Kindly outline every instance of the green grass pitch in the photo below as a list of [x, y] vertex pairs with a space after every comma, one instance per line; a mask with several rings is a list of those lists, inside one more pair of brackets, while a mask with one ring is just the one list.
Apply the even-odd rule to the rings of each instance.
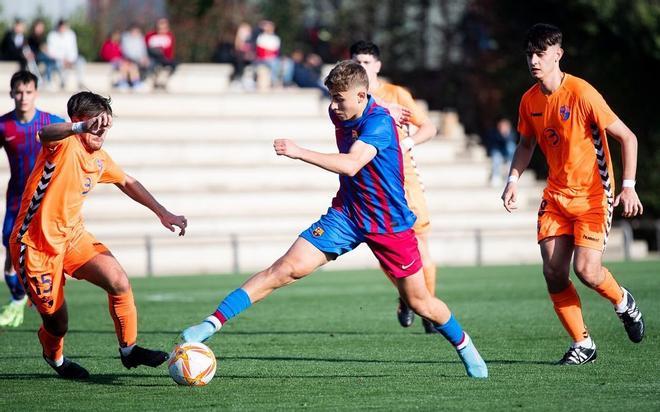
[[[208, 387], [178, 387], [169, 377], [165, 367], [126, 370], [120, 365], [114, 332], [103, 291], [85, 282], [69, 281], [65, 289], [70, 311], [70, 329], [65, 344], [65, 354], [88, 368], [92, 376], [88, 383], [60, 381], [43, 361], [36, 333], [39, 323], [37, 314], [29, 309], [23, 327], [0, 331], [0, 411], [39, 410], [293, 410], [516, 410], [660, 410], [660, 261], [608, 264], [617, 279], [634, 293], [647, 321], [647, 336], [641, 345], [629, 342], [609, 303], [579, 284], [586, 321], [599, 350], [597, 363], [579, 367], [561, 367], [554, 365], [570, 344], [546, 294], [539, 266], [440, 268], [437, 294], [445, 300], [473, 339], [490, 367], [489, 380], [470, 380], [453, 349], [439, 336], [424, 335], [418, 318], [411, 329], [400, 328], [395, 318], [395, 291], [382, 274], [375, 271], [345, 272], [323, 271], [279, 291], [230, 322], [209, 344], [218, 358], [217, 374]], [[179, 331], [210, 313], [221, 298], [240, 284], [245, 276], [198, 276], [131, 280], [139, 310], [140, 344], [170, 351]], [[7, 290], [1, 287], [0, 299], [7, 300]]]

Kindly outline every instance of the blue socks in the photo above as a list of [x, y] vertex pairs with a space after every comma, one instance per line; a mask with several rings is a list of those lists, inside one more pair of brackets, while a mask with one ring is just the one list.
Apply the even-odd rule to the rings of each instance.
[[452, 314], [449, 319], [446, 323], [442, 325], [434, 324], [435, 329], [447, 339], [453, 346], [458, 347], [464, 340], [466, 336], [461, 326]]
[[235, 290], [225, 297], [226, 298], [222, 301], [213, 315], [223, 324], [230, 319], [236, 316], [250, 306], [251, 306], [251, 302], [247, 293], [241, 288]]
[[18, 301], [16, 300], [21, 300], [25, 296], [25, 292], [23, 287], [18, 278], [16, 273], [9, 274], [5, 273], [4, 278], [5, 276], [5, 281], [8, 287], [11, 294], [13, 300]]

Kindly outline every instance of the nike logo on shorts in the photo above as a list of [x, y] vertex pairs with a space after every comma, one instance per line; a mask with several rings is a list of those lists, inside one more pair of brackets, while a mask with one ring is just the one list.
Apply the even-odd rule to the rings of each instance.
[[401, 265], [401, 268], [404, 270], [406, 270], [412, 266], [416, 261], [416, 259], [414, 259], [410, 264], [406, 265]]

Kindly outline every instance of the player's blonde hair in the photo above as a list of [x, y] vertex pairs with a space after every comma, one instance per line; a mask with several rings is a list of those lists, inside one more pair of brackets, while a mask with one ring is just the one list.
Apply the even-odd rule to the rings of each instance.
[[358, 63], [352, 60], [345, 60], [340, 62], [333, 68], [325, 79], [324, 83], [330, 92], [343, 92], [355, 87], [363, 86], [368, 89], [369, 85], [368, 77], [365, 69]]

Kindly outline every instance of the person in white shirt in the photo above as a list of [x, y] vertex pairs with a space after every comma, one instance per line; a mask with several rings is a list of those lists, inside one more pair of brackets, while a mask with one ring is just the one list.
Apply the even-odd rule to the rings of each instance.
[[64, 88], [66, 84], [66, 78], [67, 74], [71, 69], [75, 69], [78, 83], [78, 89], [84, 89], [83, 74], [85, 61], [83, 57], [79, 55], [78, 50], [76, 35], [70, 28], [67, 20], [60, 20], [57, 24], [56, 29], [50, 32], [47, 37], [47, 47], [49, 56], [55, 60], [61, 74], [61, 87]]

